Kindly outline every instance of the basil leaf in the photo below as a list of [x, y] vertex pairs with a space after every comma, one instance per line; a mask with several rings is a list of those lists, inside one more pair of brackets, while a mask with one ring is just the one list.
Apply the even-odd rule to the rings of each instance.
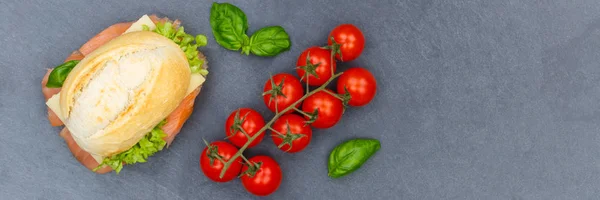
[[246, 46], [250, 40], [246, 34], [248, 28], [248, 24], [246, 16], [242, 10], [235, 6], [231, 4], [227, 3], [218, 3], [214, 2], [211, 7], [210, 22], [213, 34], [217, 43], [227, 49], [232, 50], [239, 50], [242, 46]]
[[250, 44], [247, 49], [247, 47], [243, 47], [243, 52], [247, 55], [249, 54], [248, 50], [249, 51], [258, 56], [262, 56], [267, 57], [275, 56], [282, 52], [289, 50], [291, 45], [290, 41], [289, 36], [285, 30], [280, 26], [271, 26], [269, 27], [265, 27], [260, 29], [251, 36], [250, 40]]
[[78, 60], [72, 60], [67, 62], [66, 62], [54, 68], [50, 74], [47, 82], [46, 87], [51, 88], [61, 88], [68, 75], [71, 71], [80, 61]]
[[347, 175], [360, 168], [364, 162], [365, 162], [376, 152], [380, 149], [380, 141], [373, 139], [354, 139], [345, 142], [341, 144], [334, 148], [329, 157], [328, 168], [328, 176], [334, 178], [338, 178]]

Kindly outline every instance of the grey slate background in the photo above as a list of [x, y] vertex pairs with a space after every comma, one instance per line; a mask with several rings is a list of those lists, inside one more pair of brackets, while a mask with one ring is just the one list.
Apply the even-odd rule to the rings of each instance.
[[[488, 1], [434, 1], [430, 0], [394, 1], [241, 1], [230, 1], [246, 12], [252, 32], [265, 25], [281, 25], [290, 33], [293, 45], [291, 50], [275, 58], [259, 58], [225, 50], [215, 43], [209, 25], [210, 1], [132, 1], [0, 0], [0, 193], [3, 199], [255, 199], [243, 189], [238, 180], [223, 184], [211, 183], [199, 170], [198, 157], [203, 146], [200, 139], [216, 140], [224, 137], [223, 125], [228, 113], [239, 107], [252, 107], [271, 117], [259, 96], [269, 73], [292, 72], [297, 57], [306, 47], [323, 44], [330, 29], [341, 23], [354, 23], [365, 32], [367, 44], [362, 56], [354, 62], [340, 64], [339, 69], [355, 66], [367, 67], [378, 79], [378, 95], [369, 106], [348, 110], [340, 123], [332, 129], [317, 131], [307, 150], [294, 156], [281, 153], [267, 137], [258, 147], [249, 151], [248, 155], [265, 154], [273, 156], [283, 167], [284, 179], [279, 190], [266, 199], [597, 199], [600, 191], [600, 103], [600, 5], [597, 0], [561, 1], [522, 1], [510, 0]], [[94, 175], [75, 160], [58, 134], [59, 129], [48, 125], [40, 83], [45, 69], [60, 64], [67, 55], [104, 28], [117, 22], [133, 20], [146, 13], [157, 13], [180, 19], [188, 32], [207, 34], [210, 45], [203, 50], [209, 58], [211, 73], [200, 96], [194, 113], [170, 149], [160, 152], [147, 163], [126, 167], [120, 175]], [[333, 180], [327, 177], [326, 161], [329, 152], [337, 143], [356, 137], [372, 137], [382, 141], [382, 149], [358, 171], [344, 178]]]

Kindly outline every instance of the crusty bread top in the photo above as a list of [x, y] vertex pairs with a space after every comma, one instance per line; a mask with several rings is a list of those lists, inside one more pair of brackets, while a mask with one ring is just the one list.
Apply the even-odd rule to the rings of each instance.
[[60, 112], [65, 118], [65, 124], [72, 133], [74, 139], [81, 148], [93, 155], [106, 157], [125, 151], [134, 145], [155, 126], [169, 115], [185, 97], [190, 81], [191, 74], [187, 60], [183, 51], [176, 44], [165, 37], [149, 31], [138, 31], [124, 34], [112, 40], [85, 57], [71, 72], [65, 81], [60, 96]]

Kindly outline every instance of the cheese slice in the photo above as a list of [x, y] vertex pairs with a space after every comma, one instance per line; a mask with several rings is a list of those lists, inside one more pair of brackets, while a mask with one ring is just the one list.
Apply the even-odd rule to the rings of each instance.
[[193, 92], [196, 88], [204, 83], [205, 79], [202, 75], [198, 74], [192, 74], [190, 79], [190, 83], [187, 92], [188, 95]]
[[59, 104], [60, 96], [60, 92], [50, 97], [46, 103], [46, 104], [57, 116], [60, 120], [64, 122], [65, 121], [61, 111], [60, 108], [60, 102]]
[[138, 31], [142, 31], [143, 29], [143, 25], [145, 25], [149, 27], [149, 30], [153, 30], [157, 27], [156, 26], [153, 22], [147, 15], [143, 15], [140, 19], [131, 25], [124, 33], [124, 34], [126, 33]]

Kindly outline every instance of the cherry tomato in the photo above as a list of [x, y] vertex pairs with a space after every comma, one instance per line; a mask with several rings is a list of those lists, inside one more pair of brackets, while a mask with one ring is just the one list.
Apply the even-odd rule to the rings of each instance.
[[214, 141], [209, 146], [205, 147], [200, 156], [200, 167], [203, 172], [207, 177], [213, 181], [218, 182], [227, 182], [232, 180], [238, 176], [242, 167], [242, 161], [241, 157], [236, 158], [234, 162], [230, 166], [227, 170], [223, 178], [219, 178], [222, 168], [223, 170], [224, 164], [218, 158], [220, 157], [226, 163], [238, 150], [235, 146], [223, 141]]
[[[313, 113], [316, 108], [318, 110], [318, 114], [316, 119], [311, 125], [316, 128], [329, 128], [333, 126], [340, 120], [343, 113], [343, 105], [341, 100], [324, 91], [319, 91], [305, 99], [302, 107], [302, 111], [309, 113]], [[310, 117], [305, 116], [306, 120]]]
[[[251, 137], [257, 134], [260, 129], [266, 124], [262, 116], [256, 111], [250, 108], [239, 108], [241, 109], [232, 112], [227, 119], [225, 126], [226, 135], [229, 141], [238, 147], [242, 147], [248, 140], [247, 136], [238, 128], [240, 127]], [[264, 137], [264, 131], [247, 147], [249, 148], [254, 147], [262, 141]]]
[[363, 50], [365, 45], [365, 39], [363, 34], [360, 29], [355, 26], [351, 24], [341, 24], [333, 29], [329, 35], [328, 40], [328, 44], [330, 45], [334, 42], [330, 39], [333, 37], [336, 43], [341, 44], [340, 50], [342, 55], [340, 59], [339, 54], [336, 54], [336, 59], [344, 62], [351, 61], [359, 57]]
[[[318, 86], [322, 85], [332, 76], [331, 59], [331, 51], [329, 50], [314, 46], [307, 49], [302, 53], [298, 59], [296, 66], [297, 66], [296, 70], [298, 75], [302, 80], [306, 82], [306, 78], [305, 75], [308, 71], [309, 75], [308, 80], [309, 85], [314, 86]], [[333, 65], [333, 73], [336, 69], [336, 64], [334, 60]], [[307, 63], [307, 57], [311, 58], [310, 59], [310, 64]], [[316, 77], [311, 73], [311, 71], [318, 76]]]
[[[263, 99], [266, 106], [273, 112], [280, 111], [288, 107], [295, 102], [302, 98], [304, 94], [304, 90], [299, 80], [294, 76], [290, 74], [286, 73], [275, 74], [270, 80], [266, 81], [263, 91]], [[301, 103], [299, 103], [294, 106], [299, 107]], [[294, 111], [290, 109], [286, 114]], [[276, 97], [270, 98], [276, 94], [278, 94]]]
[[245, 189], [249, 192], [255, 195], [260, 196], [266, 196], [276, 191], [279, 187], [282, 180], [282, 171], [279, 165], [275, 160], [268, 156], [261, 155], [249, 158], [250, 165], [244, 165], [242, 169], [243, 173], [240, 179]]
[[345, 93], [345, 86], [351, 96], [351, 100], [347, 103], [352, 106], [363, 106], [369, 103], [374, 97], [376, 93], [376, 80], [374, 76], [367, 70], [363, 68], [355, 67], [347, 70], [340, 76], [337, 82], [337, 91], [340, 95]]
[[273, 129], [279, 133], [272, 132], [271, 136], [275, 144], [282, 150], [288, 152], [293, 153], [301, 151], [310, 143], [312, 135], [312, 131], [309, 125], [305, 124], [305, 119], [299, 115], [293, 114], [284, 114], [274, 122], [272, 126]]

